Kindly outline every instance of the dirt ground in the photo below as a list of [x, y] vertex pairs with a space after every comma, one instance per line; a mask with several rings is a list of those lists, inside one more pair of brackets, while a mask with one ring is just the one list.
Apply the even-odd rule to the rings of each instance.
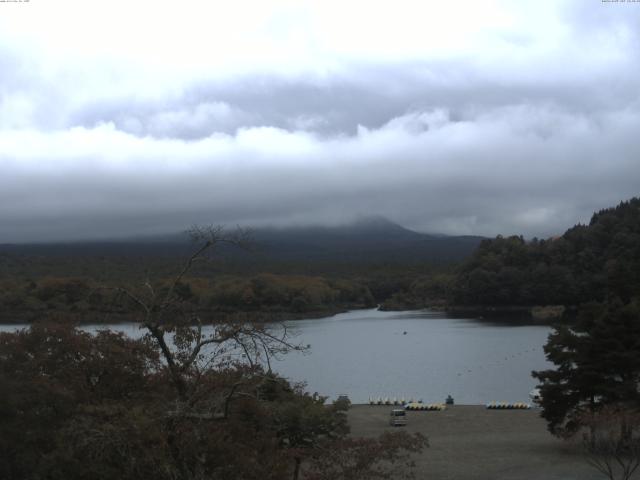
[[421, 432], [429, 438], [430, 447], [415, 458], [418, 479], [442, 480], [446, 479], [465, 480], [597, 480], [606, 478], [587, 463], [579, 445], [556, 439], [547, 432], [545, 421], [539, 417], [539, 410], [488, 410], [483, 406], [453, 406], [444, 411], [407, 411], [408, 423], [407, 427], [391, 427], [387, 424], [391, 406], [353, 405], [348, 413], [352, 436], [374, 436], [386, 431], [405, 429], [409, 432]]

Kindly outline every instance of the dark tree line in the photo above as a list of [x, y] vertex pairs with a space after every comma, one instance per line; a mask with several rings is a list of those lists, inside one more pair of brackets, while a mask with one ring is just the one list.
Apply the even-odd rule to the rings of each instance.
[[[202, 313], [227, 312], [291, 313], [296, 314], [332, 312], [342, 309], [375, 306], [375, 301], [368, 287], [362, 282], [355, 280], [322, 278], [316, 276], [260, 274], [252, 276], [184, 277], [175, 289], [184, 308]], [[117, 321], [130, 314], [133, 304], [130, 298], [121, 298], [119, 291], [101, 288], [104, 284], [92, 278], [84, 277], [45, 277], [33, 279], [15, 279], [0, 280], [0, 321], [13, 322], [27, 321], [53, 315], [63, 316], [68, 319], [75, 316], [78, 320], [86, 322]], [[111, 280], [110, 285], [125, 285], [132, 290], [139, 289], [140, 282], [124, 279], [119, 284]], [[172, 278], [165, 277], [160, 288], [169, 288]]]
[[640, 291], [640, 198], [634, 198], [613, 208], [603, 210], [594, 214], [589, 225], [578, 225], [566, 231], [561, 237], [544, 240], [534, 239], [528, 242], [521, 237], [500, 237], [482, 242], [472, 256], [459, 269], [451, 289], [450, 298], [455, 305], [577, 305], [591, 301], [603, 301], [610, 296], [615, 296], [627, 302]]

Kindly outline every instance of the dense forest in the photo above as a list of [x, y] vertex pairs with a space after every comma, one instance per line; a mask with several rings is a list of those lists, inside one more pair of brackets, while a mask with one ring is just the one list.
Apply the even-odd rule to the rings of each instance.
[[[282, 318], [282, 314], [326, 314], [348, 308], [375, 307], [375, 302], [367, 285], [355, 280], [329, 279], [315, 276], [260, 274], [251, 276], [190, 277], [181, 280], [176, 290], [183, 311], [202, 314], [242, 312], [259, 314], [266, 320], [276, 317]], [[132, 291], [143, 289], [143, 283], [126, 280], [120, 284], [100, 282], [90, 277], [47, 277], [32, 279], [0, 279], [0, 303], [2, 310], [1, 321], [10, 322], [30, 321], [44, 317], [62, 317], [81, 322], [108, 322], [131, 320], [131, 299], [123, 298], [121, 293], [116, 287], [125, 286]], [[159, 290], [166, 288], [170, 280], [155, 278]]]
[[[351, 228], [278, 231], [262, 230], [255, 248], [234, 251], [229, 248], [217, 249], [212, 258], [193, 267], [189, 276], [181, 281], [179, 292], [185, 309], [202, 314], [243, 312], [269, 319], [331, 314], [346, 309], [380, 306], [384, 309], [433, 308], [527, 308], [538, 305], [559, 305], [573, 307], [589, 301], [602, 301], [612, 295], [626, 302], [638, 293], [640, 286], [640, 199], [636, 198], [595, 213], [588, 225], [577, 225], [555, 238], [525, 240], [521, 235], [481, 240], [477, 237], [448, 237], [454, 245], [449, 249], [442, 246], [447, 237], [421, 236], [396, 225], [381, 221]], [[119, 299], [114, 287], [125, 285], [131, 289], [140, 288], [150, 279], [162, 285], [190, 247], [184, 243], [170, 243], [156, 239], [156, 243], [80, 244], [76, 252], [71, 245], [43, 245], [7, 246], [0, 248], [0, 321], [17, 322], [58, 315], [86, 322], [105, 322], [125, 320], [130, 310], [126, 299]], [[405, 254], [395, 258], [388, 252], [403, 248], [411, 251], [422, 248], [424, 252], [411, 262]], [[362, 239], [367, 255], [355, 254], [355, 239]], [[420, 260], [443, 252], [447, 252], [439, 262]], [[479, 243], [475, 251], [470, 250], [474, 242]]]
[[[348, 309], [370, 307], [382, 304], [392, 308], [408, 298], [406, 292], [416, 292], [433, 283], [433, 278], [451, 270], [451, 263], [467, 256], [480, 241], [480, 237], [450, 237], [418, 234], [378, 217], [343, 227], [272, 229], [250, 231], [250, 240], [241, 248], [220, 244], [206, 260], [193, 266], [188, 277], [181, 280], [180, 290], [183, 307], [200, 314], [244, 312], [265, 319], [326, 315]], [[0, 322], [30, 321], [45, 316], [61, 316], [83, 322], [106, 322], [126, 320], [130, 311], [127, 299], [119, 299], [115, 287], [140, 288], [151, 279], [162, 286], [193, 247], [184, 233], [168, 236], [119, 241], [52, 244], [0, 245]], [[439, 282], [436, 291], [438, 298], [445, 298]]]
[[590, 301], [602, 301], [611, 295], [619, 298], [625, 303], [640, 292], [640, 198], [634, 198], [615, 207], [602, 210], [593, 215], [588, 225], [578, 225], [568, 230], [560, 237], [543, 240], [526, 241], [521, 237], [500, 237], [482, 241], [472, 256], [461, 265], [452, 283], [449, 298], [451, 303], [458, 305], [508, 306], [513, 305], [560, 305], [573, 306]]

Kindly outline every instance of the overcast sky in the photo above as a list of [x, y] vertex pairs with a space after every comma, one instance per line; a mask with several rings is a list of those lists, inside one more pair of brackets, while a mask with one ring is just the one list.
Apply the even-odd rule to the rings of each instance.
[[589, 219], [591, 212], [640, 194], [640, 3], [593, 0], [559, 1], [297, 1], [63, 1], [0, 2], [0, 242], [75, 239], [181, 230], [196, 222], [246, 225], [340, 223], [361, 215], [378, 214], [418, 231], [458, 234], [550, 236]]

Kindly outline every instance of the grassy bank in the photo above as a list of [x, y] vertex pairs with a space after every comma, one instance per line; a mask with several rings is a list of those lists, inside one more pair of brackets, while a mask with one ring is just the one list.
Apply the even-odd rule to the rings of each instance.
[[540, 418], [538, 410], [488, 410], [482, 406], [457, 405], [440, 412], [407, 412], [409, 424], [405, 427], [389, 427], [388, 422], [389, 410], [394, 407], [382, 406], [356, 405], [351, 407], [348, 415], [352, 435], [370, 437], [399, 428], [406, 428], [408, 432], [420, 432], [429, 437], [430, 447], [415, 458], [417, 471], [416, 478], [434, 480], [594, 480], [603, 478], [586, 463], [579, 445], [557, 439], [547, 432], [545, 422]]

